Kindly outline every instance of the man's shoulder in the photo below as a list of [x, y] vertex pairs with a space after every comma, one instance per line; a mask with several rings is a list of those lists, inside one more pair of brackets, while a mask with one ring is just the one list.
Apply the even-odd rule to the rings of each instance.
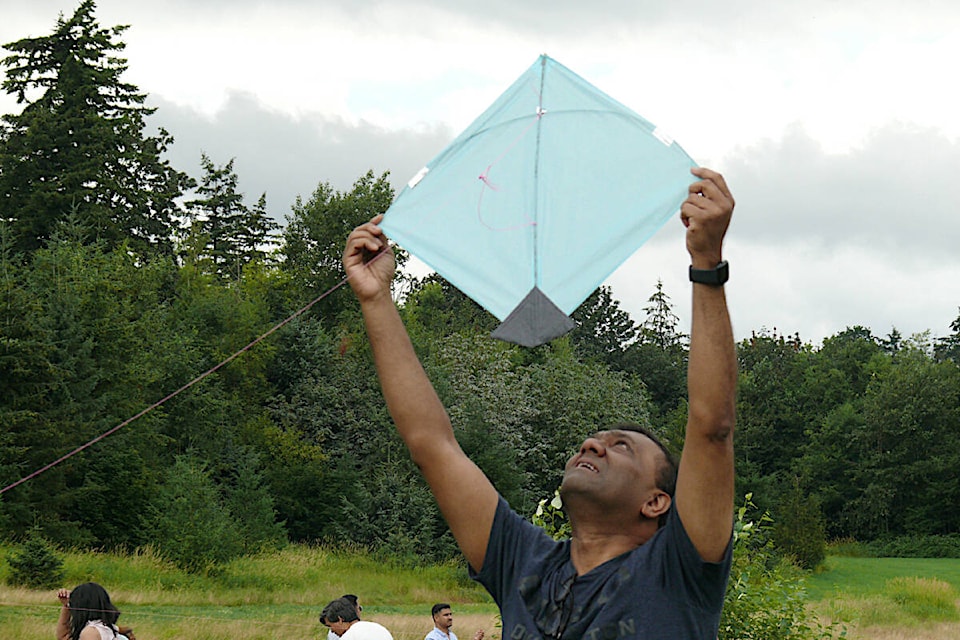
[[342, 637], [343, 640], [393, 640], [392, 636], [388, 630], [383, 626], [377, 623], [369, 621], [358, 621], [352, 625]]
[[448, 636], [436, 627], [435, 627], [425, 636], [424, 640], [449, 640], [458, 640], [454, 632], [450, 631]]

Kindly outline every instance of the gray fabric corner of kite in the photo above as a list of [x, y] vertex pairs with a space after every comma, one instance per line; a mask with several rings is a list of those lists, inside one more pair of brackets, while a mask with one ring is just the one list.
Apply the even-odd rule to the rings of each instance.
[[500, 325], [491, 333], [492, 337], [526, 347], [535, 347], [561, 336], [572, 330], [576, 325], [573, 320], [562, 311], [538, 288], [534, 287]]

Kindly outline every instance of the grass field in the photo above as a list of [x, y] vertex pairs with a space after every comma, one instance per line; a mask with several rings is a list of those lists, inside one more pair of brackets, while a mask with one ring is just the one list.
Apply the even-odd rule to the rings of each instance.
[[827, 559], [825, 568], [814, 574], [807, 580], [807, 591], [811, 599], [820, 600], [832, 597], [840, 593], [848, 595], [874, 595], [882, 592], [887, 581], [893, 578], [907, 577], [935, 578], [949, 583], [960, 593], [960, 559], [867, 558], [836, 557], [832, 556]]
[[[294, 545], [281, 552], [242, 559], [227, 565], [221, 575], [213, 577], [187, 575], [147, 553], [128, 556], [86, 553], [65, 553], [66, 588], [91, 580], [103, 584], [122, 613], [121, 622], [133, 626], [139, 640], [264, 640], [278, 638], [326, 638], [326, 631], [317, 620], [323, 605], [346, 592], [360, 594], [365, 616], [390, 628], [397, 640], [421, 640], [431, 627], [429, 609], [437, 601], [453, 603], [456, 627], [465, 630], [481, 626], [495, 639], [496, 608], [484, 590], [467, 577], [465, 568], [457, 564], [423, 567], [401, 567], [356, 550], [335, 552], [325, 548]], [[0, 637], [21, 640], [51, 640], [59, 608], [54, 589], [42, 591], [11, 588], [4, 583], [8, 567], [0, 562]], [[8, 552], [0, 547], [0, 558], [5, 558]]]
[[960, 640], [960, 616], [958, 612], [958, 599], [960, 592], [960, 559], [852, 558], [830, 556], [824, 569], [808, 578], [807, 588], [812, 610], [823, 618], [846, 620], [852, 639], [891, 640]]
[[[326, 548], [295, 545], [281, 552], [237, 560], [216, 577], [185, 575], [147, 552], [129, 556], [87, 553], [65, 554], [66, 588], [92, 579], [106, 586], [123, 614], [120, 621], [134, 626], [139, 640], [264, 640], [276, 638], [322, 639], [327, 636], [316, 618], [326, 602], [347, 592], [360, 594], [366, 618], [388, 626], [397, 640], [421, 640], [430, 627], [429, 608], [437, 600], [453, 603], [456, 632], [468, 638], [476, 628], [483, 628], [491, 640], [500, 638], [495, 607], [483, 589], [468, 579], [463, 565], [454, 564], [426, 567], [402, 567], [359, 551], [334, 551]], [[824, 570], [810, 577], [807, 584], [812, 615], [847, 621], [848, 637], [854, 640], [960, 640], [960, 619], [957, 615], [957, 601], [960, 590], [960, 560], [886, 559], [830, 557]], [[0, 637], [21, 640], [51, 640], [59, 608], [54, 589], [42, 591], [11, 588], [5, 584], [7, 565], [0, 561]], [[0, 546], [0, 558], [6, 558], [7, 550]]]

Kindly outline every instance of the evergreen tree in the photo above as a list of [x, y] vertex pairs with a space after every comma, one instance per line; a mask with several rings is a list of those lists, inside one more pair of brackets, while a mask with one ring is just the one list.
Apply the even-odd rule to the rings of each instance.
[[669, 296], [664, 292], [662, 280], [658, 279], [656, 290], [648, 300], [648, 304], [644, 309], [647, 315], [641, 327], [641, 334], [643, 342], [650, 342], [665, 350], [684, 345], [686, 337], [678, 328], [679, 324], [679, 319], [673, 311]]
[[10, 553], [6, 559], [11, 571], [7, 577], [7, 583], [13, 586], [23, 586], [35, 589], [42, 589], [55, 587], [61, 584], [65, 574], [63, 560], [57, 555], [56, 551], [48, 541], [44, 539], [39, 529], [35, 527], [20, 548]]
[[265, 193], [261, 196], [256, 206], [251, 209], [244, 204], [242, 194], [237, 191], [238, 178], [233, 168], [234, 158], [222, 167], [217, 167], [206, 154], [202, 154], [201, 162], [204, 173], [197, 191], [199, 198], [187, 202], [190, 225], [187, 247], [192, 259], [201, 264], [208, 264], [210, 271], [223, 278], [236, 279], [244, 265], [253, 260], [263, 260], [266, 256], [266, 249], [279, 226], [267, 216]]
[[[5, 273], [17, 275], [0, 279], [0, 421], [0, 476], [12, 482], [54, 460], [139, 411], [172, 386], [164, 383], [164, 370], [155, 364], [171, 351], [169, 332], [164, 331], [167, 287], [171, 273], [170, 259], [139, 260], [121, 247], [105, 252], [101, 244], [83, 245], [78, 238], [83, 231], [66, 223], [59, 224], [49, 248], [38, 250], [29, 264], [1, 263]], [[140, 420], [135, 431], [116, 433], [108, 444], [92, 447], [4, 495], [7, 531], [16, 535], [37, 523], [53, 541], [70, 546], [92, 544], [105, 547], [135, 542], [128, 519], [149, 495], [151, 474], [144, 468], [156, 455], [155, 413]], [[90, 509], [91, 504], [109, 504], [110, 510]]]
[[225, 505], [237, 523], [241, 547], [244, 553], [250, 554], [265, 550], [274, 550], [282, 547], [286, 543], [287, 538], [283, 523], [277, 522], [273, 499], [268, 487], [265, 483], [259, 457], [253, 450], [247, 447], [238, 447], [228, 452], [227, 460], [232, 463], [228, 470], [224, 485]]
[[143, 528], [151, 533], [160, 555], [186, 571], [205, 574], [216, 573], [222, 564], [242, 554], [241, 532], [204, 463], [189, 455], [179, 456], [165, 474], [164, 480], [143, 518]]
[[247, 214], [244, 223], [238, 231], [236, 242], [238, 250], [245, 263], [255, 260], [266, 260], [275, 242], [278, 238], [278, 233], [281, 225], [271, 218], [266, 211], [266, 194], [262, 193], [254, 207], [247, 210]]
[[578, 308], [571, 316], [578, 323], [571, 335], [571, 340], [584, 357], [595, 359], [617, 369], [623, 369], [623, 355], [628, 346], [635, 340], [638, 334], [638, 328], [628, 314], [619, 307], [619, 302], [613, 298], [611, 287], [603, 286], [593, 292]]
[[884, 338], [880, 340], [880, 344], [885, 352], [891, 355], [895, 355], [903, 346], [903, 337], [899, 330], [893, 327], [888, 335]]
[[955, 364], [960, 365], [960, 313], [957, 317], [950, 325], [950, 329], [954, 332], [951, 335], [937, 339], [935, 347], [935, 356], [939, 361], [952, 360]]
[[[657, 411], [653, 419], [657, 422], [670, 422], [667, 416], [686, 400], [686, 364], [687, 360], [686, 335], [679, 331], [679, 319], [673, 311], [669, 296], [664, 292], [662, 280], [658, 280], [655, 292], [650, 297], [644, 310], [647, 315], [639, 330], [639, 339], [629, 346], [624, 357], [625, 368], [641, 377]], [[684, 431], [674, 429], [673, 440], [681, 440]]]
[[20, 114], [3, 116], [0, 132], [0, 218], [12, 222], [15, 248], [26, 255], [45, 245], [59, 221], [72, 211], [76, 212], [90, 241], [101, 239], [113, 247], [127, 239], [135, 250], [171, 249], [172, 218], [178, 209], [175, 202], [190, 179], [159, 158], [173, 139], [164, 129], [155, 136], [144, 136], [145, 118], [155, 110], [144, 106], [145, 96], [133, 85], [121, 80], [127, 60], [116, 56], [126, 45], [118, 39], [127, 27], [102, 28], [94, 17], [94, 0], [84, 0], [69, 19], [61, 15], [51, 36], [25, 38], [3, 46], [13, 54], [0, 61], [7, 75], [1, 87], [24, 106]]

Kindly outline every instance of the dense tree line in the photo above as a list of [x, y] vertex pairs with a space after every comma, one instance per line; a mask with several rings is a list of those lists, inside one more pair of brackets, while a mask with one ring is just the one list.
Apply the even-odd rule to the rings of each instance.
[[[190, 569], [293, 540], [360, 544], [410, 558], [451, 556], [452, 538], [386, 414], [355, 299], [341, 283], [340, 251], [350, 228], [387, 209], [394, 196], [386, 176], [362, 175], [347, 193], [321, 182], [308, 199], [295, 202], [282, 229], [265, 215], [265, 194], [248, 206], [230, 160], [220, 165], [204, 155], [197, 180], [170, 167], [161, 156], [173, 140], [165, 131], [148, 137], [143, 93], [122, 81], [122, 27], [102, 29], [88, 0], [69, 18], [60, 17], [52, 35], [6, 44], [4, 89], [23, 104], [21, 113], [3, 116], [0, 143], [0, 486], [6, 486], [94, 439], [210, 369], [310, 301], [323, 297], [307, 312], [208, 377], [121, 430], [0, 496], [0, 537], [18, 540], [37, 528], [57, 544], [109, 548], [153, 545]], [[907, 534], [940, 535], [960, 532], [960, 316], [945, 337], [879, 338], [863, 327], [850, 328], [815, 345], [765, 330], [738, 344], [741, 371], [737, 444], [738, 483], [759, 505], [784, 518], [811, 504], [830, 536], [867, 540]], [[395, 290], [414, 343], [453, 419], [461, 444], [515, 506], [529, 513], [556, 488], [563, 463], [587, 432], [617, 420], [650, 423], [679, 452], [685, 417], [686, 341], [662, 284], [657, 283], [640, 324], [622, 310], [608, 287], [599, 288], [574, 314], [578, 329], [548, 345], [528, 350], [490, 340], [495, 319], [438, 276], [412, 279], [400, 275]]]

